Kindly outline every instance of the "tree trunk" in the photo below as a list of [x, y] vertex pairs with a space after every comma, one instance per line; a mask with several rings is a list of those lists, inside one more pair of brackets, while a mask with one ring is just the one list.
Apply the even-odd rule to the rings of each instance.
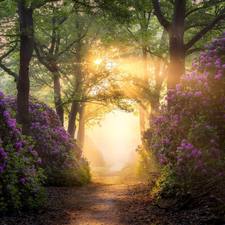
[[79, 121], [78, 137], [77, 138], [80, 144], [81, 148], [83, 148], [85, 139], [85, 103], [82, 103], [81, 106], [79, 113], [80, 116]]
[[64, 125], [64, 112], [62, 104], [61, 95], [61, 94], [60, 77], [58, 72], [57, 70], [57, 74], [56, 72], [53, 79], [54, 79], [54, 99], [56, 111], [60, 119], [62, 126]]
[[140, 128], [140, 132], [141, 134], [144, 130], [145, 132], [145, 112], [146, 110], [143, 104], [139, 104], [139, 118]]
[[79, 104], [78, 102], [74, 100], [72, 103], [71, 109], [69, 117], [68, 132], [71, 136], [72, 137], [74, 138], [76, 130], [76, 118], [79, 108]]
[[169, 45], [170, 61], [168, 78], [167, 85], [168, 89], [175, 88], [176, 84], [180, 83], [180, 78], [183, 73], [184, 75], [185, 67], [185, 47], [183, 42], [184, 32], [184, 25], [186, 6], [186, 0], [176, 0], [174, 4], [174, 11], [173, 18], [170, 29], [169, 38]]
[[146, 46], [142, 48], [142, 52], [143, 66], [143, 77], [144, 81], [148, 84], [148, 65], [147, 52], [146, 50], [147, 46]]
[[32, 17], [33, 11], [29, 9], [26, 9], [22, 2], [19, 0], [17, 1], [18, 5], [18, 10], [20, 26], [20, 60], [19, 79], [18, 83], [17, 106], [17, 113], [16, 117], [19, 124], [22, 124], [22, 134], [25, 135], [29, 135], [30, 131], [30, 127], [31, 121], [30, 123], [29, 109], [28, 111], [29, 105], [29, 65], [31, 58], [33, 50], [34, 39], [33, 38], [34, 34], [33, 27], [33, 19]]
[[[139, 105], [139, 110], [140, 128], [140, 132], [144, 131], [145, 130], [148, 123], [148, 115], [147, 108], [149, 103], [144, 102], [147, 100], [144, 97], [142, 100], [141, 98], [141, 103]], [[148, 88], [148, 65], [147, 50], [146, 52], [147, 47], [145, 44], [142, 48], [142, 57], [143, 71], [143, 75], [144, 85], [147, 85]], [[144, 92], [146, 87], [143, 88]], [[147, 93], [143, 93], [144, 96]]]

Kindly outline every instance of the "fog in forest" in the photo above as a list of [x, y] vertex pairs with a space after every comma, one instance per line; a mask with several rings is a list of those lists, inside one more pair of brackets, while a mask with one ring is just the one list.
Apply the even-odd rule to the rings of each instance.
[[[109, 161], [105, 163], [111, 167], [116, 167], [117, 170], [128, 162], [133, 162], [135, 153], [135, 149], [140, 142], [139, 120], [139, 116], [135, 116], [131, 113], [128, 113], [120, 111], [115, 111], [107, 115], [104, 121], [101, 122], [101, 127], [96, 125], [91, 129], [86, 129], [86, 134], [93, 142], [97, 147], [106, 152], [107, 152], [110, 158]], [[85, 155], [88, 159], [90, 153]]]

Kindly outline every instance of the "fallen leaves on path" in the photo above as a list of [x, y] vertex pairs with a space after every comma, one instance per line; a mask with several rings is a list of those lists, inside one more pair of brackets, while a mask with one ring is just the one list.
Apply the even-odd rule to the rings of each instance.
[[[204, 198], [198, 199], [198, 202], [193, 204], [188, 208], [181, 211], [161, 209], [157, 206], [158, 200], [151, 196], [150, 191], [152, 187], [149, 183], [140, 183], [124, 184], [127, 188], [120, 189], [120, 184], [113, 184], [111, 189], [111, 184], [98, 182], [94, 182], [85, 187], [66, 188], [60, 187], [52, 187], [46, 188], [47, 195], [46, 196], [48, 202], [44, 208], [34, 213], [22, 212], [18, 215], [9, 217], [0, 217], [0, 225], [55, 225], [70, 224], [69, 222], [71, 218], [76, 221], [78, 215], [79, 215], [90, 209], [84, 203], [82, 206], [82, 198], [87, 198], [88, 194], [101, 193], [101, 198], [105, 199], [105, 195], [109, 194], [106, 190], [110, 190], [116, 193], [112, 201], [115, 202], [116, 215], [120, 221], [119, 225], [190, 225], [215, 224], [225, 224], [225, 220], [223, 218], [219, 218], [213, 214], [213, 210], [215, 207], [215, 203], [211, 199]], [[164, 201], [159, 203], [162, 205], [169, 205], [172, 200]], [[107, 177], [103, 177], [98, 179], [106, 180]], [[70, 203], [72, 198], [75, 204]], [[108, 184], [110, 188], [106, 188]], [[109, 178], [114, 180], [114, 177]], [[92, 211], [96, 213], [95, 209]], [[111, 217], [109, 219], [111, 222]]]
[[154, 224], [163, 225], [191, 225], [214, 224], [225, 224], [225, 220], [221, 218], [216, 217], [212, 212], [208, 199], [199, 199], [199, 203], [191, 206], [191, 207], [184, 210], [177, 211], [175, 210], [161, 209], [157, 206], [158, 202], [155, 198], [150, 195], [151, 185], [149, 184], [138, 184], [129, 186], [126, 198], [121, 201], [117, 203], [121, 205], [124, 210], [121, 213], [121, 223], [126, 223], [130, 225], [143, 225], [147, 224], [156, 225]]

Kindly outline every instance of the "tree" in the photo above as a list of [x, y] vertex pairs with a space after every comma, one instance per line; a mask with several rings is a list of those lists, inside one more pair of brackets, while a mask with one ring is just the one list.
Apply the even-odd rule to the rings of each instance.
[[[185, 68], [185, 56], [189, 54], [200, 50], [197, 48], [195, 48], [195, 44], [211, 30], [217, 25], [224, 25], [225, 14], [225, 10], [223, 7], [222, 1], [200, 1], [177, 0], [168, 2], [164, 1], [152, 0], [155, 15], [157, 16], [159, 22], [165, 29], [169, 35], [169, 49], [170, 59], [168, 79], [167, 83], [168, 89], [173, 88], [179, 83], [181, 75], [184, 74]], [[165, 4], [172, 6], [173, 13], [169, 12], [171, 14], [172, 14], [170, 19], [166, 19], [165, 12]], [[186, 32], [190, 32], [190, 30], [194, 30], [194, 35], [185, 43], [184, 43]]]
[[18, 84], [17, 107], [17, 114], [16, 116], [18, 124], [22, 124], [22, 134], [27, 135], [29, 135], [30, 131], [30, 123], [31, 125], [29, 114], [28, 107], [29, 109], [29, 84], [30, 86], [29, 77], [29, 66], [32, 55], [33, 49], [34, 40], [33, 19], [33, 10], [34, 9], [25, 7], [25, 5], [22, 1], [18, 0], [17, 0], [20, 28], [20, 62], [19, 77]]
[[[18, 8], [14, 7], [14, 16], [16, 19], [16, 10], [18, 10], [19, 18], [19, 25], [20, 29], [19, 33], [20, 39], [20, 57], [19, 74], [18, 83], [17, 90], [18, 88], [17, 101], [17, 122], [22, 125], [22, 134], [29, 135], [30, 129], [30, 121], [28, 108], [29, 102], [29, 91], [30, 87], [29, 74], [29, 66], [33, 51], [34, 43], [34, 38], [33, 17], [33, 13], [35, 9], [39, 8], [47, 2], [51, 2], [51, 0], [42, 2], [30, 1], [25, 1], [17, 0], [17, 7]], [[12, 5], [6, 0], [0, 0], [5, 5], [6, 9]]]
[[[127, 47], [122, 51], [121, 60], [119, 69], [125, 73], [128, 73], [133, 80], [132, 85], [130, 82], [130, 87], [125, 90], [130, 96], [132, 98], [134, 97], [139, 100], [139, 105], [140, 131], [145, 130], [148, 125], [149, 111], [155, 111], [159, 105], [160, 93], [162, 88], [163, 82], [167, 75], [166, 70], [168, 50], [166, 43], [166, 32], [161, 28], [153, 14], [153, 7], [151, 2], [145, 0], [139, 1], [136, 0], [129, 3], [127, 7], [130, 13], [130, 19], [119, 23], [116, 18], [112, 22], [105, 17], [106, 30], [110, 33], [103, 36], [110, 44], [116, 46], [120, 49], [122, 45]], [[162, 38], [159, 37], [160, 31], [162, 34]]]

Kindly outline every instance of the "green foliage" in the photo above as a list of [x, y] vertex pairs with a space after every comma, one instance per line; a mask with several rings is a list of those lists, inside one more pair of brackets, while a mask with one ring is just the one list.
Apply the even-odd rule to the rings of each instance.
[[[168, 101], [168, 105], [162, 105], [157, 115], [153, 115], [150, 119], [151, 123], [151, 127], [143, 133], [143, 140], [144, 144], [147, 148], [140, 148], [140, 153], [142, 161], [148, 161], [147, 164], [151, 164], [156, 159], [155, 163], [161, 168], [162, 174], [161, 180], [159, 186], [164, 194], [169, 195], [175, 192], [178, 194], [185, 194], [189, 192], [198, 192], [201, 194], [212, 190], [210, 185], [203, 191], [200, 187], [196, 188], [196, 186], [200, 186], [206, 183], [211, 184], [217, 180], [221, 180], [223, 176], [225, 167], [224, 162], [225, 157], [224, 140], [225, 127], [224, 126], [225, 111], [224, 107], [225, 103], [224, 93], [225, 87], [225, 39], [223, 35], [221, 40], [215, 39], [212, 44], [206, 47], [207, 51], [201, 54], [199, 58], [195, 57], [195, 61], [192, 64], [192, 73], [187, 73], [187, 75], [181, 79], [181, 84], [176, 85], [176, 90], [170, 89], [167, 93], [166, 101]], [[153, 160], [145, 156], [154, 155]]]
[[14, 119], [15, 113], [11, 109], [7, 108], [6, 101], [3, 97], [3, 93], [0, 91], [0, 118], [1, 122], [0, 127], [0, 214], [11, 213], [15, 213], [22, 210], [34, 210], [41, 207], [45, 203], [44, 198], [44, 191], [42, 186], [42, 182], [44, 178], [42, 174], [43, 170], [36, 166], [35, 151], [31, 152], [29, 149], [33, 144], [33, 140], [25, 140], [21, 135], [19, 131], [18, 124], [14, 123], [17, 121]]
[[[43, 172], [46, 177], [45, 181], [45, 185], [56, 186], [69, 186], [84, 185], [88, 183], [91, 178], [90, 171], [88, 163], [85, 158], [82, 157], [82, 152], [75, 139], [71, 138], [70, 136], [61, 125], [60, 121], [58, 116], [52, 108], [50, 108], [45, 104], [30, 96], [30, 104], [29, 108], [31, 120], [31, 136], [33, 140], [33, 147], [29, 150], [35, 149], [36, 154], [39, 158], [36, 163], [40, 167], [44, 170]], [[16, 111], [16, 99], [8, 97], [7, 102], [9, 106]]]

